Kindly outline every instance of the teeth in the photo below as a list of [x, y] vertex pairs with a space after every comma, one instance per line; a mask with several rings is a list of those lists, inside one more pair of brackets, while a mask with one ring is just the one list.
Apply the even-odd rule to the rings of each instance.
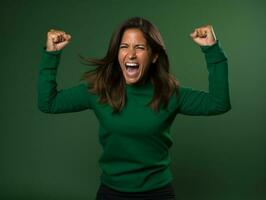
[[136, 63], [126, 63], [126, 66], [131, 67], [135, 67], [139, 65]]

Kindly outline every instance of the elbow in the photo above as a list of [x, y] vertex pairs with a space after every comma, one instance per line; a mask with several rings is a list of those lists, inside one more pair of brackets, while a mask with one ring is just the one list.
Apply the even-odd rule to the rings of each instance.
[[226, 103], [228, 104], [217, 104], [217, 105], [213, 107], [214, 108], [210, 110], [209, 115], [219, 115], [224, 114], [230, 111], [232, 108], [230, 103]]
[[232, 109], [231, 104], [226, 104], [228, 105], [224, 105], [220, 111], [220, 114], [223, 114], [228, 112]]
[[37, 106], [39, 111], [44, 112], [42, 113], [47, 113], [51, 114], [52, 113], [50, 108], [49, 104], [39, 101], [38, 100], [38, 105]]
[[210, 111], [209, 109], [210, 113], [208, 114], [213, 115], [218, 115], [223, 114], [229, 112], [232, 108], [230, 101], [230, 99], [228, 95], [226, 98], [221, 98], [213, 97], [212, 95], [211, 102]]
[[54, 114], [58, 114], [63, 113], [61, 112], [57, 109], [55, 107], [52, 103], [44, 102], [38, 102], [38, 107], [39, 111], [43, 112], [41, 113]]
[[46, 106], [38, 105], [38, 110], [44, 113], [52, 113], [50, 111]]

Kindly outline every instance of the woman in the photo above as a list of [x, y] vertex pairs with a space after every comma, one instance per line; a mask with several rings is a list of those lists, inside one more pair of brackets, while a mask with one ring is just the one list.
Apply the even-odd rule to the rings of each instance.
[[170, 159], [168, 151], [172, 144], [172, 139], [169, 131], [172, 123], [178, 113], [188, 115], [215, 115], [225, 113], [231, 109], [229, 96], [228, 71], [227, 59], [216, 38], [212, 26], [206, 26], [195, 29], [191, 35], [194, 42], [200, 46], [205, 56], [209, 73], [209, 92], [204, 92], [180, 86], [176, 79], [169, 74], [169, 63], [162, 38], [157, 28], [147, 20], [136, 17], [125, 21], [114, 33], [110, 41], [108, 51], [103, 59], [83, 59], [87, 64], [96, 66], [95, 69], [84, 74], [83, 78], [86, 82], [71, 88], [57, 91], [56, 86], [56, 74], [63, 48], [69, 43], [71, 36], [62, 31], [51, 29], [47, 35], [47, 42], [42, 55], [38, 87], [38, 104], [41, 111], [48, 113], [61, 113], [74, 112], [91, 109], [95, 112], [100, 124], [99, 135], [101, 144], [103, 148], [103, 153], [99, 161], [102, 172], [101, 177], [101, 183], [97, 195], [97, 200], [156, 199], [164, 200], [176, 198], [172, 184], [172, 175], [169, 167]]

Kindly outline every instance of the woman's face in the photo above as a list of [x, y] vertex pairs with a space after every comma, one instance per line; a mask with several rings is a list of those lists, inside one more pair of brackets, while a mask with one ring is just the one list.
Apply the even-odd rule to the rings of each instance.
[[121, 41], [118, 54], [118, 60], [127, 84], [132, 84], [136, 83], [141, 80], [145, 73], [148, 69], [151, 63], [156, 61], [156, 56], [152, 56], [152, 53], [150, 48], [147, 43], [146, 39], [144, 38], [143, 34], [140, 30], [135, 28], [131, 28], [126, 30], [123, 35]]

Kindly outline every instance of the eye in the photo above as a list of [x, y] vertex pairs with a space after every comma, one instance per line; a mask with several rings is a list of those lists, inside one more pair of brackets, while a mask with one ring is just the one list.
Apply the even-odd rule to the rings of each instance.
[[120, 45], [120, 49], [124, 48], [128, 48], [127, 47], [126, 45]]
[[143, 46], [137, 46], [136, 48], [138, 49], [145, 50], [145, 47]]

